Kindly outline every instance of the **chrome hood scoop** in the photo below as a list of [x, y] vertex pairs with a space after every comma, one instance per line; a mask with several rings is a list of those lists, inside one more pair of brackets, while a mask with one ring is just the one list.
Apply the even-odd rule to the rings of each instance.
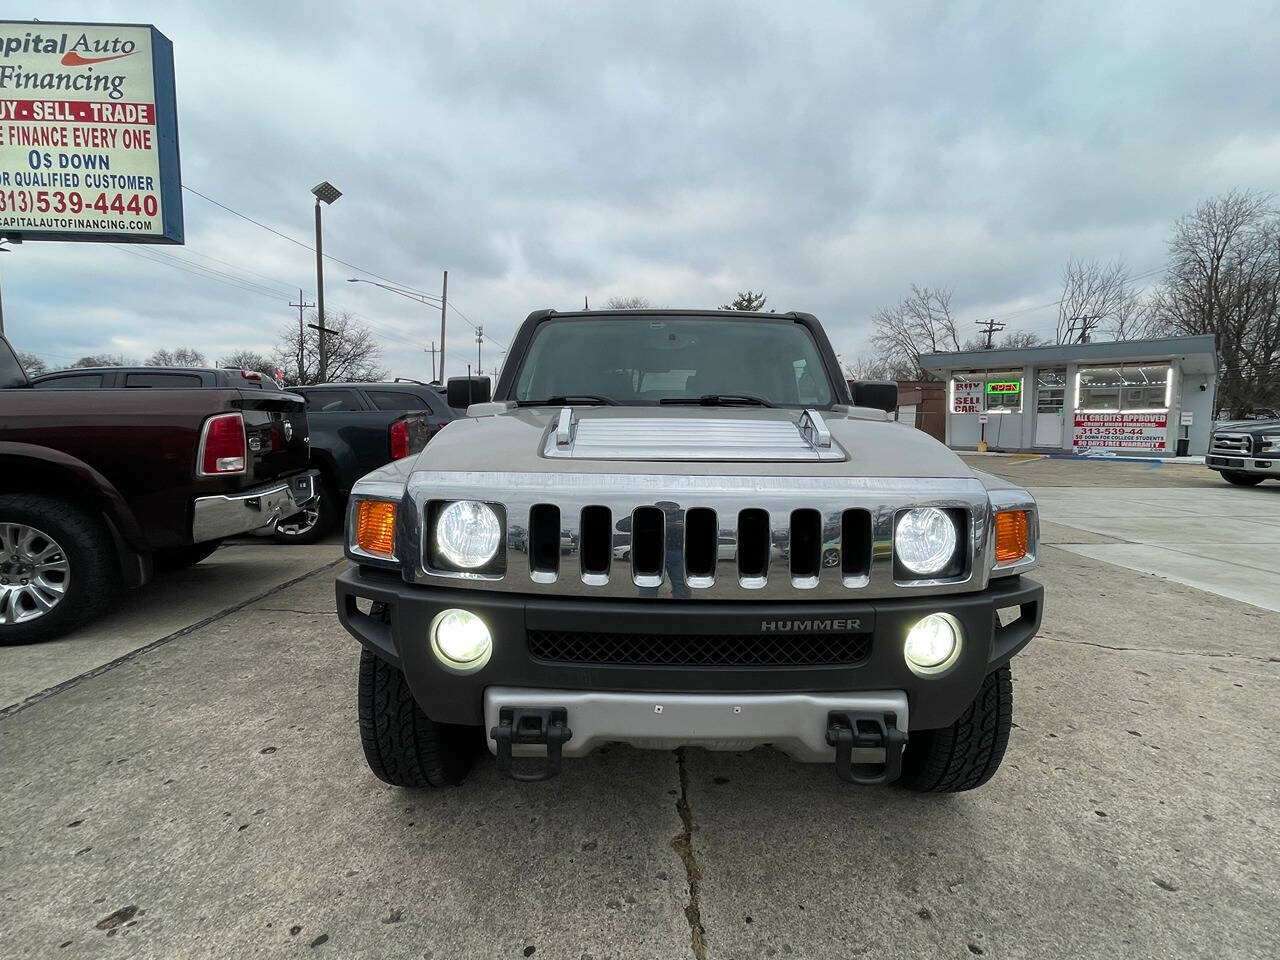
[[834, 441], [819, 411], [806, 409], [797, 420], [780, 411], [776, 418], [756, 419], [700, 417], [690, 418], [611, 417], [607, 415], [579, 416], [570, 407], [564, 407], [548, 431], [543, 448], [544, 456], [563, 459], [696, 462], [753, 461], [778, 462], [846, 460], [845, 451]]

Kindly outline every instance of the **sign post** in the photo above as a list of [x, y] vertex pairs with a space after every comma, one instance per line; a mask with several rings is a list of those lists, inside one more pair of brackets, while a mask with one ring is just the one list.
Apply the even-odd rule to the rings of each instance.
[[20, 241], [47, 240], [182, 244], [184, 236], [172, 43], [152, 26], [0, 20], [0, 236]]

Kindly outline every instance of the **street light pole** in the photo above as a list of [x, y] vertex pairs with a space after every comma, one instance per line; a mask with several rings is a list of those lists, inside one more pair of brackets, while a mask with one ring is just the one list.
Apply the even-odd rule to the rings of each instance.
[[445, 366], [446, 322], [448, 272], [446, 269], [443, 273], [443, 283], [441, 303], [440, 361], [439, 372], [439, 382], [445, 383]]
[[318, 327], [318, 382], [323, 383], [327, 381], [327, 356], [325, 330], [325, 320], [322, 237], [322, 215], [320, 202], [318, 197], [314, 204], [317, 287]]
[[321, 202], [331, 204], [343, 194], [328, 181], [323, 181], [311, 189], [316, 199], [314, 203], [316, 267], [317, 276], [318, 340], [318, 381], [322, 383], [327, 382], [327, 353], [324, 299]]

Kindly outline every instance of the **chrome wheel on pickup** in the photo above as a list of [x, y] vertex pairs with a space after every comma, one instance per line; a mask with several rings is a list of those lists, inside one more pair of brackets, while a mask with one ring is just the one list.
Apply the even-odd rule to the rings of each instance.
[[0, 524], [0, 623], [22, 623], [44, 616], [61, 602], [67, 591], [70, 580], [70, 565], [65, 550], [54, 538], [36, 527], [18, 523]]
[[316, 497], [309, 506], [300, 513], [277, 523], [272, 537], [277, 543], [310, 544], [318, 542], [328, 531], [332, 525], [332, 501], [326, 487], [319, 478], [315, 482]]
[[58, 636], [96, 617], [107, 608], [118, 587], [119, 569], [110, 535], [101, 519], [62, 499], [26, 494], [0, 494], [0, 645], [31, 643]]

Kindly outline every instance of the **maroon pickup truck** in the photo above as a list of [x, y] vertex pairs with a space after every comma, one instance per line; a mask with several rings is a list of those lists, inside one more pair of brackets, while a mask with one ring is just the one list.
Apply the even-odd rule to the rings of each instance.
[[270, 526], [301, 512], [314, 498], [316, 470], [309, 470], [309, 440], [303, 399], [288, 393], [231, 387], [192, 389], [32, 389], [7, 340], [0, 336], [0, 645], [35, 642], [58, 636], [104, 612], [121, 588], [145, 584], [155, 569], [173, 569], [197, 563], [213, 552], [222, 538]]

